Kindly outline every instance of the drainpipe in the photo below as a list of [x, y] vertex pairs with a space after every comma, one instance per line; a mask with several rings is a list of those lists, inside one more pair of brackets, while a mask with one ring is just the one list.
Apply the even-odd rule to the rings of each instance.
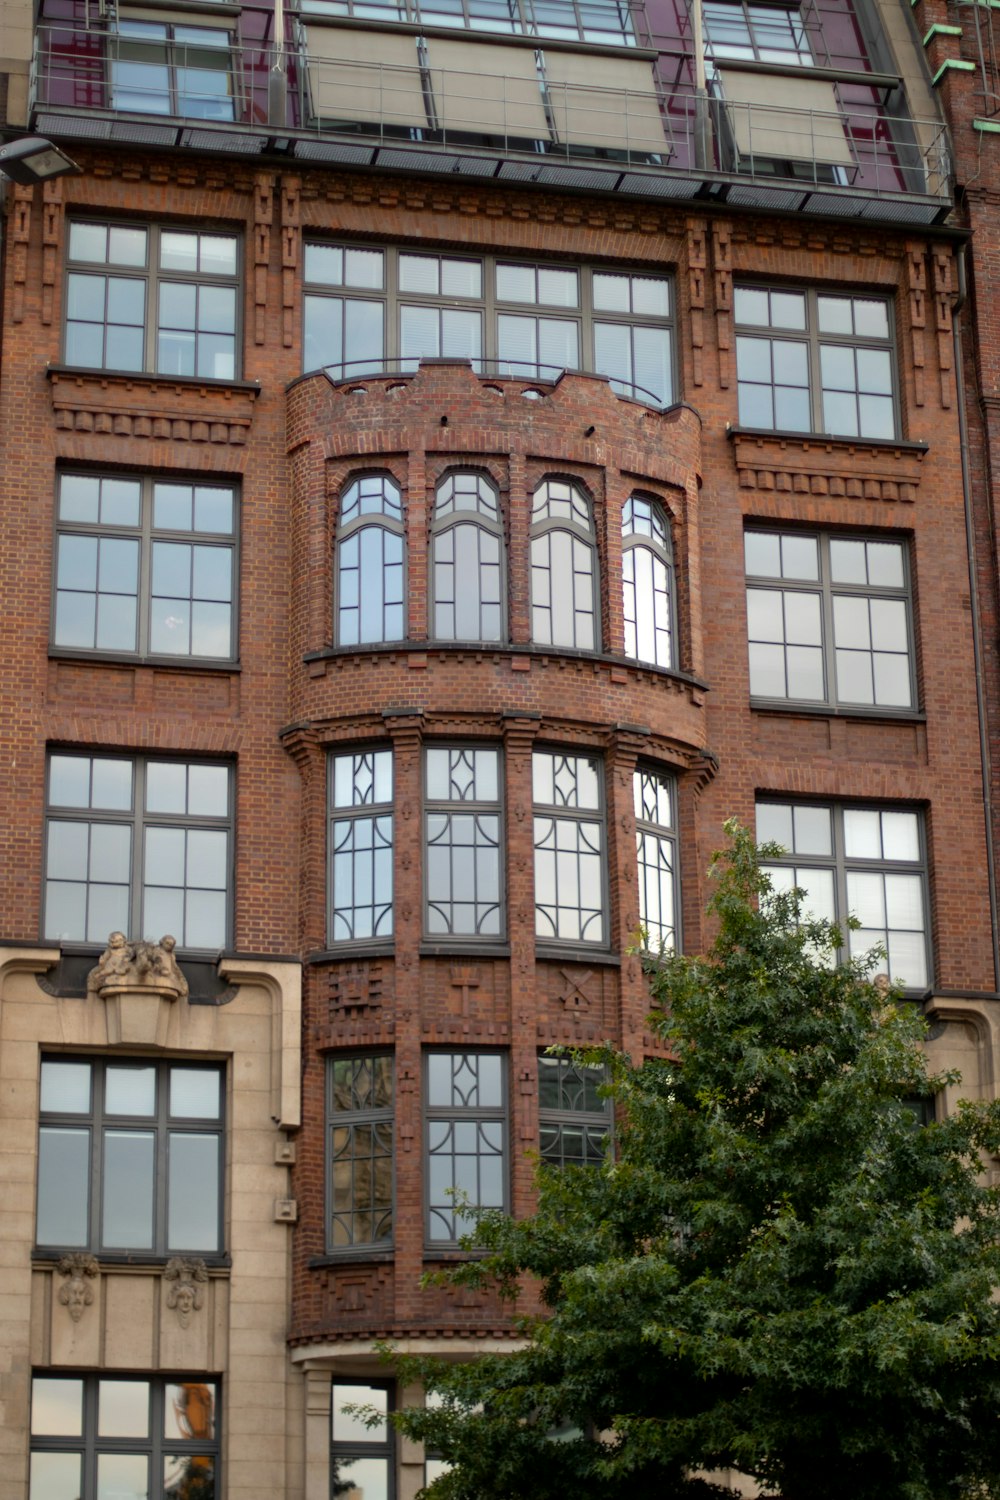
[[986, 850], [995, 990], [1000, 989], [1000, 932], [998, 926], [996, 867], [993, 839], [993, 815], [989, 741], [985, 697], [983, 659], [978, 601], [974, 519], [973, 515], [965, 402], [960, 315], [967, 300], [965, 245], [959, 245], [956, 252], [958, 288], [952, 307], [954, 350], [964, 506], [970, 589], [970, 598], [982, 777], [983, 783]]
[[693, 144], [695, 168], [699, 170], [712, 170], [714, 165], [713, 140], [707, 86], [702, 7], [702, 0], [692, 0], [690, 13], [694, 47], [695, 91], [694, 137]]

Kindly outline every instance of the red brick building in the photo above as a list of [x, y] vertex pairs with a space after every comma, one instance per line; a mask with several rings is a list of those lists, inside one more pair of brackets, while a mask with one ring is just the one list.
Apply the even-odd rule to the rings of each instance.
[[[335, 1473], [372, 1500], [412, 1500], [425, 1477], [425, 1455], [345, 1417], [344, 1401], [422, 1399], [387, 1385], [372, 1339], [461, 1356], [511, 1337], [498, 1304], [421, 1280], [459, 1253], [454, 1188], [480, 1204], [529, 1211], [536, 1158], [584, 1161], [598, 1153], [608, 1117], [588, 1071], [543, 1056], [549, 1045], [611, 1039], [637, 1056], [652, 1046], [635, 936], [702, 947], [707, 863], [732, 815], [788, 848], [774, 878], [806, 886], [815, 911], [862, 919], [854, 947], [885, 946], [889, 972], [933, 1018], [935, 1058], [962, 1066], [967, 1094], [993, 1091], [995, 956], [984, 787], [997, 687], [989, 494], [989, 393], [978, 406], [953, 333], [969, 219], [990, 210], [986, 175], [953, 207], [947, 135], [918, 30], [896, 2], [845, 0], [793, 10], [709, 0], [702, 91], [687, 10], [609, 4], [400, 6], [309, 0], [277, 21], [271, 4], [45, 1], [37, 18], [9, 22], [6, 136], [38, 132], [73, 156], [80, 173], [7, 190], [3, 269], [0, 734], [4, 757], [1, 1074], [11, 1079], [6, 1164], [18, 1227], [4, 1260], [10, 1295], [0, 1500], [93, 1500], [106, 1476], [173, 1496], [182, 1464], [212, 1464], [221, 1494], [327, 1497]], [[116, 929], [133, 943], [173, 935], [189, 995], [157, 990], [135, 949], [121, 984], [86, 979]], [[975, 273], [981, 327], [990, 315], [988, 244]], [[959, 46], [943, 22], [925, 50]], [[239, 1006], [264, 1027], [252, 1046]]]

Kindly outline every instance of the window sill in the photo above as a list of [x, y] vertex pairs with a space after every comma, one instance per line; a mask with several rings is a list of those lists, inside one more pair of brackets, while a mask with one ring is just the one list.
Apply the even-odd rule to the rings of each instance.
[[77, 380], [88, 379], [117, 384], [138, 384], [156, 387], [172, 387], [181, 390], [196, 390], [203, 388], [218, 391], [236, 391], [256, 397], [262, 392], [260, 382], [191, 375], [173, 375], [149, 371], [130, 371], [53, 363], [46, 365], [46, 376], [51, 382], [65, 376]]
[[511, 948], [509, 942], [499, 941], [479, 941], [472, 939], [464, 942], [456, 938], [449, 941], [436, 942], [432, 941], [425, 941], [420, 944], [418, 951], [420, 957], [459, 956], [473, 958], [510, 958]]
[[856, 719], [869, 722], [884, 722], [888, 724], [909, 723], [926, 723], [927, 716], [924, 710], [895, 710], [876, 707], [868, 708], [859, 705], [845, 706], [827, 706], [810, 703], [799, 704], [784, 700], [759, 699], [750, 697], [750, 707], [753, 712], [784, 715], [794, 717]]
[[308, 1270], [317, 1270], [342, 1267], [346, 1265], [354, 1265], [360, 1262], [367, 1264], [392, 1264], [396, 1258], [394, 1249], [360, 1247], [353, 1250], [347, 1249], [333, 1253], [310, 1257], [306, 1264]]
[[929, 451], [930, 445], [927, 441], [896, 438], [856, 437], [815, 432], [800, 432], [777, 429], [760, 429], [730, 424], [726, 430], [727, 438], [732, 441], [744, 438], [752, 440], [772, 440], [787, 445], [799, 444], [804, 448], [820, 446], [847, 450], [853, 448], [877, 449], [921, 456]]
[[339, 944], [336, 949], [327, 949], [314, 951], [306, 955], [303, 963], [308, 966], [315, 966], [340, 962], [352, 961], [361, 958], [390, 958], [394, 956], [395, 948], [394, 940], [386, 943], [378, 942], [356, 942]]
[[614, 967], [621, 967], [621, 956], [604, 949], [590, 949], [581, 944], [561, 946], [553, 944], [536, 943], [535, 950], [536, 959], [547, 961], [577, 962]]
[[186, 671], [200, 671], [215, 674], [239, 674], [242, 670], [240, 662], [226, 662], [215, 659], [204, 659], [182, 656], [135, 655], [102, 651], [75, 650], [71, 648], [52, 646], [47, 653], [50, 660], [118, 666], [179, 669]]
[[158, 1254], [150, 1252], [102, 1252], [76, 1248], [66, 1250], [52, 1249], [32, 1249], [31, 1260], [33, 1265], [56, 1265], [65, 1255], [74, 1254], [93, 1255], [102, 1270], [154, 1270], [164, 1268], [172, 1257], [181, 1255], [202, 1260], [210, 1273], [228, 1272], [232, 1266], [232, 1257], [228, 1252], [218, 1253], [173, 1250], [168, 1253]]

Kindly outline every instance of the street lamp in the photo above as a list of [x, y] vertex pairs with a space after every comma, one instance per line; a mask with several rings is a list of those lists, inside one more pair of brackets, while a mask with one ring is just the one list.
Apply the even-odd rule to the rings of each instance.
[[59, 149], [43, 138], [37, 137], [28, 137], [0, 147], [0, 174], [19, 184], [30, 185], [69, 173], [80, 171], [80, 167]]

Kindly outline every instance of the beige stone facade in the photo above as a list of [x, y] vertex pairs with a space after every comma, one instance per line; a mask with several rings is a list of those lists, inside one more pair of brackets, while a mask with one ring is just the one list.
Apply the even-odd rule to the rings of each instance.
[[[67, 1372], [219, 1377], [222, 1391], [222, 1454], [229, 1494], [249, 1500], [297, 1494], [295, 1473], [286, 1451], [286, 1435], [298, 1429], [299, 1377], [285, 1355], [290, 1265], [289, 1133], [299, 1126], [300, 969], [292, 962], [237, 960], [220, 963], [220, 977], [229, 982], [222, 1004], [192, 1004], [132, 990], [112, 997], [63, 998], [45, 978], [61, 958], [58, 949], [8, 947], [0, 954], [0, 1195], [5, 1223], [0, 1248], [0, 1485], [1, 1500], [25, 1500], [27, 1481], [30, 1376]], [[121, 1059], [206, 1060], [223, 1064], [226, 1078], [224, 1145], [224, 1245], [228, 1264], [205, 1268], [197, 1259], [128, 1265], [83, 1254], [47, 1260], [34, 1254], [40, 1059], [58, 1054]]]

